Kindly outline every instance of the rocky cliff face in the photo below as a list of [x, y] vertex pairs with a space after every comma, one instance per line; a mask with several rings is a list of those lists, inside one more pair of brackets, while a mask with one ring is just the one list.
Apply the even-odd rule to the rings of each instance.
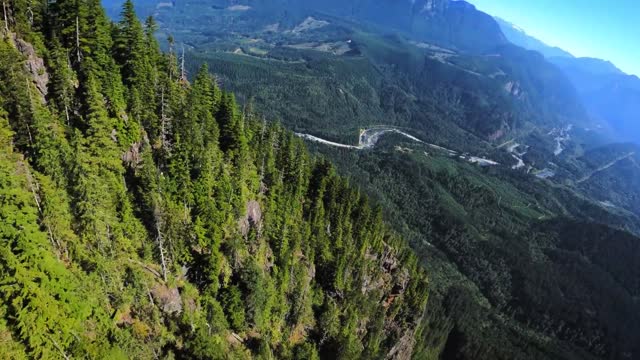
[[499, 46], [506, 44], [507, 40], [501, 31], [499, 26], [492, 17], [478, 10], [472, 5], [464, 1], [422, 0], [423, 6], [413, 19], [412, 30], [413, 35], [419, 39], [437, 44], [442, 46], [454, 48], [464, 52], [480, 53], [492, 50]]
[[440, 11], [444, 9], [448, 2], [449, 1], [439, 0], [425, 0], [424, 2], [423, 11]]
[[45, 103], [45, 98], [48, 94], [48, 90], [47, 86], [49, 81], [49, 75], [45, 67], [43, 59], [37, 55], [33, 45], [20, 38], [14, 34], [12, 34], [13, 41], [17, 50], [26, 58], [24, 65], [27, 72], [31, 77], [34, 84], [38, 90], [41, 96], [42, 102]]

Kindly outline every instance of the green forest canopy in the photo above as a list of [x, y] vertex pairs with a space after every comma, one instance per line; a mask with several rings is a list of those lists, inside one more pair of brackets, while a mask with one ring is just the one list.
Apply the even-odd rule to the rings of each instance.
[[0, 358], [291, 358], [384, 358], [387, 354], [412, 353], [412, 335], [419, 330], [427, 299], [426, 276], [405, 244], [382, 223], [381, 214], [325, 161], [310, 156], [302, 142], [277, 124], [260, 121], [249, 105], [240, 111], [233, 95], [220, 90], [205, 66], [189, 83], [173, 50], [162, 54], [154, 37], [155, 25], [152, 17], [140, 24], [130, 1], [125, 2], [120, 23], [109, 22], [98, 0], [43, 2], [16, 0], [3, 2], [4, 19], [0, 45], [0, 303]]

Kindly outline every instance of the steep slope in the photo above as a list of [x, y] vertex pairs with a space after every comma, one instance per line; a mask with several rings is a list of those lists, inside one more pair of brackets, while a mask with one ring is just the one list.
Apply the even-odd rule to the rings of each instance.
[[414, 334], [420, 331], [427, 298], [427, 276], [402, 240], [382, 223], [380, 211], [371, 208], [366, 198], [339, 176], [328, 162], [310, 156], [301, 140], [278, 125], [262, 122], [250, 108], [240, 111], [232, 94], [221, 90], [204, 66], [190, 82], [180, 74], [175, 53], [160, 53], [153, 34], [155, 22], [139, 23], [130, 1], [124, 4], [122, 21], [112, 25], [98, 4], [58, 1], [46, 9], [33, 7], [33, 21], [22, 17], [28, 4], [12, 3], [6, 8], [11, 27], [0, 34], [0, 358], [209, 359], [282, 358], [286, 359], [351, 358], [409, 358], [415, 345]]
[[381, 2], [373, 0], [363, 1], [350, 1], [346, 5], [344, 1], [328, 0], [330, 1], [312, 1], [311, 5], [314, 10], [362, 21], [370, 22], [377, 25], [397, 30], [408, 35], [416, 40], [429, 42], [438, 45], [475, 53], [489, 51], [497, 46], [506, 44], [506, 40], [499, 28], [488, 15], [476, 10], [474, 6], [464, 1], [432, 0]]
[[[633, 340], [639, 330], [634, 324], [636, 320], [621, 320], [620, 313], [635, 319], [638, 303], [633, 294], [638, 290], [633, 273], [638, 254], [637, 237], [602, 224], [638, 231], [638, 218], [578, 195], [574, 190], [498, 167], [478, 168], [406, 141], [389, 139], [376, 151], [366, 153], [313, 145], [318, 150], [334, 159], [342, 170], [349, 173], [385, 208], [388, 219], [409, 238], [431, 274], [432, 288], [427, 319], [428, 329], [419, 343], [419, 354], [426, 359], [436, 353], [444, 358], [575, 359], [614, 357], [622, 359], [638, 351]], [[602, 266], [605, 254], [597, 250], [589, 250], [587, 260], [582, 261], [583, 251], [565, 241], [618, 252], [618, 255], [606, 256], [608, 265]], [[614, 305], [605, 294], [611, 293], [620, 294]], [[609, 267], [617, 263], [621, 272], [615, 275]]]
[[577, 71], [594, 75], [624, 75], [624, 73], [609, 61], [593, 58], [588, 58], [584, 57], [580, 58], [550, 57], [549, 60], [561, 68], [565, 69], [572, 68]]
[[375, 152], [363, 153], [317, 145], [318, 150], [335, 160], [343, 172], [351, 174], [386, 210], [387, 218], [410, 239], [431, 274], [432, 288], [427, 319], [428, 327], [418, 342], [420, 358], [432, 358], [436, 353], [442, 358], [576, 359], [601, 358], [623, 359], [638, 353], [634, 338], [637, 334], [638, 285], [634, 265], [638, 260], [638, 238], [628, 233], [610, 228], [607, 224], [622, 228], [629, 226], [638, 233], [638, 218], [576, 194], [572, 189], [496, 167], [478, 168], [433, 152], [426, 156], [421, 146], [398, 140]]

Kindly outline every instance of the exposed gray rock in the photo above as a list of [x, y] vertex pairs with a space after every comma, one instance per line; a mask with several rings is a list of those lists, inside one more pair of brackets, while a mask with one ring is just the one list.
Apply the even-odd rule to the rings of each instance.
[[251, 228], [255, 228], [259, 232], [262, 226], [262, 213], [260, 205], [257, 201], [253, 200], [249, 200], [246, 205], [246, 215], [239, 220], [239, 226], [241, 234], [246, 237], [248, 235]]
[[33, 82], [41, 95], [41, 100], [44, 104], [48, 91], [49, 74], [46, 69], [43, 59], [37, 56], [35, 49], [33, 45], [14, 35], [14, 40], [17, 50], [26, 58], [25, 67], [31, 76]]
[[400, 338], [389, 352], [385, 358], [391, 360], [391, 359], [398, 360], [410, 360], [412, 356], [414, 346], [415, 346], [415, 335], [413, 329], [406, 329], [402, 337]]
[[154, 299], [160, 307], [163, 312], [170, 315], [182, 313], [182, 300], [179, 292], [177, 288], [170, 288], [165, 285], [156, 285], [151, 291], [152, 295]]
[[142, 144], [139, 142], [132, 144], [130, 148], [122, 155], [122, 159], [125, 164], [132, 168], [137, 168], [142, 161], [141, 152], [141, 148]]

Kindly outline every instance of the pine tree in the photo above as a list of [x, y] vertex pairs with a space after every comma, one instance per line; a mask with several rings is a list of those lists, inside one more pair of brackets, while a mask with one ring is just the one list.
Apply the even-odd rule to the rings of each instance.
[[87, 46], [89, 45], [84, 39], [89, 32], [89, 4], [83, 0], [69, 0], [65, 1], [57, 1], [53, 3], [48, 7], [49, 23], [49, 36], [58, 38], [63, 48], [68, 50], [71, 63], [76, 71], [77, 71], [84, 58], [90, 51]]
[[76, 88], [79, 86], [76, 74], [71, 67], [71, 63], [68, 55], [68, 51], [64, 49], [57, 38], [52, 39], [52, 47], [50, 51], [49, 62], [49, 68], [51, 69], [49, 85], [49, 99], [53, 101], [58, 114], [61, 114], [67, 127], [71, 127], [72, 121], [74, 124], [77, 120], [75, 115], [78, 110], [74, 95]]
[[122, 73], [125, 84], [132, 86], [136, 81], [140, 71], [141, 61], [146, 53], [145, 48], [145, 36], [143, 28], [135, 12], [134, 6], [132, 0], [127, 0], [123, 5], [121, 15], [121, 19], [115, 30], [114, 57], [118, 63], [122, 66]]
[[229, 93], [224, 93], [221, 99], [221, 104], [216, 116], [220, 127], [220, 148], [232, 159], [238, 164], [241, 162], [246, 155], [248, 146], [244, 131], [244, 126], [243, 121], [236, 104], [234, 95]]
[[152, 18], [148, 19], [146, 26], [146, 32], [136, 15], [132, 1], [128, 0], [124, 3], [120, 21], [115, 29], [113, 52], [116, 62], [120, 65], [122, 77], [129, 89], [128, 96], [128, 107], [130, 115], [144, 128], [151, 141], [155, 142], [160, 135], [160, 119], [155, 108], [148, 105], [160, 103], [158, 96], [159, 75], [158, 67], [161, 58], [158, 45], [154, 38], [155, 24]]
[[29, 87], [30, 80], [24, 75], [22, 65], [24, 58], [13, 46], [6, 37], [0, 40], [0, 100], [3, 100], [0, 104], [7, 113], [11, 126], [15, 133], [15, 138], [16, 146], [23, 151], [29, 152], [33, 145], [33, 117], [31, 111], [31, 107]]

